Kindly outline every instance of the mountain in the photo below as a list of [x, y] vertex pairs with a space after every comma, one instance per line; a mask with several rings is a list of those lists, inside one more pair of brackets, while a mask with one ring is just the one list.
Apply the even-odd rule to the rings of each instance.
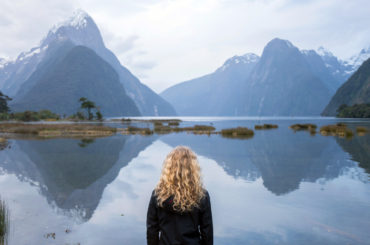
[[359, 53], [359, 54], [354, 55], [350, 58], [348, 62], [353, 68], [353, 72], [357, 70], [369, 57], [370, 59], [370, 46], [366, 49], [362, 49]]
[[353, 72], [354, 66], [350, 64], [346, 61], [341, 60], [336, 57], [329, 51], [322, 47], [319, 47], [318, 51], [312, 50], [302, 50], [301, 52], [304, 56], [310, 67], [310, 70], [326, 84], [332, 94], [334, 94], [339, 87], [344, 83]]
[[250, 73], [259, 59], [259, 57], [251, 52], [242, 56], [235, 56], [229, 59], [219, 68], [213, 73], [181, 83], [167, 89], [161, 93], [161, 96], [171, 103], [175, 107], [177, 112], [179, 115], [190, 116], [199, 116], [230, 115], [234, 115], [235, 111], [229, 109], [238, 105], [239, 99], [233, 95], [236, 93], [235, 89], [239, 88], [243, 82], [247, 79]]
[[[164, 100], [148, 87], [140, 82], [129, 70], [122, 66], [116, 56], [110, 50], [106, 48], [99, 30], [92, 18], [84, 11], [78, 9], [71, 18], [55, 26], [49, 31], [47, 35], [40, 43], [39, 47], [35, 47], [28, 52], [21, 53], [16, 60], [7, 64], [3, 69], [0, 69], [0, 90], [12, 97], [17, 97], [20, 90], [23, 84], [37, 68], [40, 63], [44, 60], [46, 52], [53, 43], [69, 40], [73, 45], [78, 46], [78, 45], [85, 46], [93, 50], [102, 58], [111, 65], [118, 74], [120, 83], [124, 86], [125, 92], [135, 103], [142, 115], [151, 116], [175, 115], [176, 113], [170, 104]], [[96, 98], [90, 98], [93, 100]]]
[[319, 115], [332, 96], [340, 85], [342, 81], [335, 78], [330, 70], [326, 68], [326, 63], [321, 56], [314, 51], [301, 51], [288, 41], [276, 38], [270, 41], [265, 47], [261, 58], [253, 54], [249, 54], [245, 56], [236, 56], [226, 61], [224, 65], [211, 74], [178, 84], [163, 91], [161, 95], [175, 107], [179, 115], [196, 116], [310, 116]]
[[339, 107], [339, 106], [343, 104], [350, 105], [366, 103], [370, 103], [370, 58], [365, 61], [351, 77], [340, 87], [322, 113], [323, 116], [336, 116], [336, 111]]
[[74, 46], [70, 41], [65, 41], [61, 48], [52, 53], [45, 63], [39, 65], [36, 70], [24, 84], [19, 91], [17, 96], [10, 104], [10, 108], [14, 111], [37, 110], [48, 109], [56, 113], [70, 115], [77, 112], [80, 106], [78, 101], [80, 97], [85, 97], [94, 101], [101, 111], [104, 116], [138, 116], [140, 113], [135, 104], [126, 94], [123, 86], [119, 81], [119, 77], [113, 67], [96, 54], [93, 50], [83, 46]]
[[17, 92], [21, 86], [30, 76], [36, 69], [38, 65], [43, 59], [48, 46], [41, 47], [36, 47], [27, 52], [23, 52], [13, 61], [3, 61], [3, 63], [0, 67], [0, 88], [2, 92], [10, 96], [10, 97], [14, 97]]
[[321, 111], [330, 98], [330, 91], [326, 85], [311, 70], [309, 65], [300, 51], [287, 40], [275, 38], [266, 45], [260, 60], [252, 72], [244, 86], [240, 89], [242, 101], [241, 114], [246, 115], [275, 116], [309, 116], [319, 115]]

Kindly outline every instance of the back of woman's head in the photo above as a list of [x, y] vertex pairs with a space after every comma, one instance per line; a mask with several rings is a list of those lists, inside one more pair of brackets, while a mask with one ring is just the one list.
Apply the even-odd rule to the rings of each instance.
[[204, 195], [204, 191], [201, 179], [200, 167], [195, 154], [190, 148], [182, 146], [178, 146], [171, 151], [167, 156], [164, 162], [160, 180], [155, 190], [159, 206], [163, 206], [164, 201], [173, 196], [173, 200], [172, 202], [174, 210], [182, 212], [189, 211], [195, 207], [199, 207], [200, 202]]

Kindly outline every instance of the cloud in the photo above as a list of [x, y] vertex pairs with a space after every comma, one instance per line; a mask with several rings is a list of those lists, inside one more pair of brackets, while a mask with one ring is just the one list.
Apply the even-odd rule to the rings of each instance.
[[173, 84], [212, 72], [231, 56], [251, 52], [260, 55], [267, 42], [276, 37], [287, 39], [302, 49], [313, 49], [323, 46], [342, 58], [347, 58], [370, 44], [369, 14], [370, 4], [369, 0], [356, 0], [352, 1], [340, 0], [307, 0], [303, 1], [285, 0], [147, 0], [140, 1], [122, 0], [56, 0], [52, 1], [32, 0], [27, 1], [15, 0], [5, 0], [0, 2], [0, 31], [2, 35], [0, 42], [0, 55], [14, 56], [37, 45], [52, 25], [66, 18], [77, 8], [82, 8], [91, 15], [101, 30], [106, 46], [118, 56], [122, 64], [126, 66], [145, 83], [158, 92]]
[[38, 44], [42, 37], [46, 35], [51, 26], [67, 17], [72, 12], [74, 8], [71, 0], [59, 0], [49, 1], [35, 0], [29, 1], [13, 0], [4, 0], [0, 2], [0, 32], [2, 37], [0, 40], [0, 55], [15, 57], [21, 52], [29, 49]]
[[133, 49], [135, 45], [135, 42], [140, 38], [136, 35], [133, 35], [125, 39], [120, 38], [116, 38], [116, 41], [111, 41], [114, 42], [114, 47], [113, 47], [116, 52], [116, 55], [121, 55], [126, 52]]

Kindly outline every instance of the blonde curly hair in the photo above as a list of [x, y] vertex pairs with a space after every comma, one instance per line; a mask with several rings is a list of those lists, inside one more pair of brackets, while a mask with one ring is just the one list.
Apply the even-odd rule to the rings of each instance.
[[165, 200], [173, 196], [173, 206], [174, 210], [181, 212], [191, 211], [195, 207], [199, 207], [200, 202], [205, 194], [201, 178], [201, 170], [195, 153], [190, 148], [183, 146], [178, 146], [169, 153], [164, 161], [160, 179], [155, 189], [155, 193], [157, 197], [158, 205], [162, 207]]

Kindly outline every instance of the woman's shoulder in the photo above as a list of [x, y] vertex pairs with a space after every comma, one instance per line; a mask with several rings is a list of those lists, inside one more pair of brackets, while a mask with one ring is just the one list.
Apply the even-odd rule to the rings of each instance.
[[207, 189], [203, 189], [204, 197], [209, 198], [210, 198], [210, 197], [209, 193]]
[[210, 197], [209, 193], [205, 188], [203, 191], [204, 194], [203, 197], [201, 201], [203, 203], [208, 203], [210, 201]]
[[152, 191], [151, 197], [150, 198], [152, 202], [157, 203], [157, 197], [155, 189]]

